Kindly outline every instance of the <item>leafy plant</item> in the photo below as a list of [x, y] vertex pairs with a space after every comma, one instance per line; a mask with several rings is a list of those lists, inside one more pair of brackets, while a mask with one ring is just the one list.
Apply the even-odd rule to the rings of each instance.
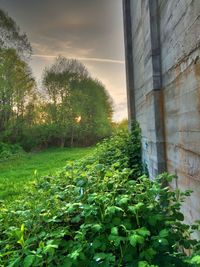
[[0, 162], [8, 159], [19, 157], [23, 155], [24, 153], [24, 151], [20, 145], [16, 144], [14, 145], [8, 144], [1, 142], [0, 143]]
[[144, 167], [142, 161], [142, 155], [141, 157], [142, 152], [141, 135], [141, 130], [137, 121], [133, 121], [131, 124], [131, 129], [130, 138], [128, 146], [128, 151], [129, 151], [128, 155], [129, 161], [129, 167], [133, 170], [134, 168], [134, 172], [136, 176], [137, 177], [142, 175]]
[[[127, 146], [130, 140], [129, 132], [122, 132], [99, 145], [94, 155], [80, 161], [68, 163], [65, 169], [56, 176], [47, 176], [40, 179], [35, 184], [35, 190], [30, 190], [28, 196], [10, 205], [1, 204], [0, 221], [0, 265], [5, 266], [111, 266], [125, 266], [152, 267], [161, 266], [165, 267], [178, 266], [199, 266], [199, 251], [200, 243], [196, 240], [191, 238], [192, 231], [199, 231], [198, 223], [191, 227], [183, 222], [184, 217], [180, 210], [182, 202], [192, 192], [171, 191], [169, 187], [165, 185], [174, 177], [167, 174], [160, 175], [153, 182], [145, 176], [136, 177], [137, 173], [130, 169]], [[186, 250], [190, 252], [188, 257]]]

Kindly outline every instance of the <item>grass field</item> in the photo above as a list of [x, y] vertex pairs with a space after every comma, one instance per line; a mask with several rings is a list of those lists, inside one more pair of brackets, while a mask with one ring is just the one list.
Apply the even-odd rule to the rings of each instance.
[[53, 174], [61, 168], [66, 165], [66, 161], [79, 159], [89, 154], [95, 148], [72, 148], [60, 149], [57, 148], [53, 149], [49, 149], [45, 151], [41, 152], [33, 153], [28, 153], [20, 158], [5, 161], [0, 163], [0, 200], [13, 200], [15, 199], [24, 193], [24, 187], [28, 185], [28, 183], [34, 180], [35, 176], [35, 170], [37, 170], [37, 176], [40, 176], [49, 174]]

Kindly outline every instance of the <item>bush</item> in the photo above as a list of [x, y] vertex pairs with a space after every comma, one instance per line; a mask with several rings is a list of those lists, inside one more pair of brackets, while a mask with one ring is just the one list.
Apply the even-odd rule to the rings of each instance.
[[[128, 148], [131, 137], [127, 132], [122, 132], [99, 145], [94, 155], [78, 162], [69, 162], [64, 170], [54, 177], [48, 176], [40, 179], [34, 184], [35, 190], [29, 188], [29, 195], [22, 200], [16, 201], [8, 205], [2, 204], [0, 215], [0, 266], [23, 266], [27, 267], [34, 266], [95, 266], [122, 266], [147, 267], [160, 266], [164, 267], [177, 266], [198, 266], [199, 259], [200, 243], [190, 237], [193, 230], [200, 230], [198, 225], [190, 226], [182, 222], [184, 218], [180, 210], [181, 204], [190, 192], [171, 191], [164, 185], [174, 177], [164, 174], [151, 181], [145, 176], [137, 177], [133, 170], [129, 169], [129, 152]], [[193, 251], [193, 255], [187, 256], [186, 251]]]
[[108, 166], [115, 164], [116, 168], [118, 165], [118, 169], [122, 170], [125, 168], [130, 168], [132, 171], [132, 175], [129, 177], [135, 179], [143, 174], [143, 167], [141, 153], [141, 130], [137, 122], [132, 122], [131, 128], [131, 132], [128, 132], [128, 129], [124, 129], [118, 130], [116, 134], [115, 134], [110, 138], [105, 140], [99, 144], [99, 148], [98, 146], [96, 156], [99, 162]]
[[142, 153], [141, 134], [141, 130], [138, 123], [139, 122], [133, 121], [131, 125], [131, 130], [130, 139], [128, 145], [128, 152], [129, 150], [128, 157], [129, 166], [133, 171], [134, 169], [134, 175], [137, 177], [141, 176], [143, 173], [144, 172], [147, 174], [145, 167], [142, 162]]
[[0, 143], [0, 162], [8, 159], [19, 157], [23, 155], [24, 151], [20, 145], [16, 144], [14, 145], [8, 144], [1, 142]]
[[110, 166], [114, 163], [115, 167], [121, 170], [129, 167], [129, 153], [130, 153], [129, 149], [129, 145], [131, 140], [131, 136], [127, 130], [121, 130], [110, 138], [103, 141], [97, 145], [97, 148], [96, 153], [94, 158], [94, 162], [98, 160], [98, 163], [103, 164], [106, 166]]

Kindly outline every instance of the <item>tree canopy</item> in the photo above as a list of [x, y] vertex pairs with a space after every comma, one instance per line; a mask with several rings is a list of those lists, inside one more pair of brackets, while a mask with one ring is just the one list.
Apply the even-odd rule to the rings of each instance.
[[70, 137], [70, 145], [72, 146], [75, 138], [80, 141], [84, 139], [85, 143], [89, 143], [100, 137], [109, 135], [111, 128], [112, 106], [112, 101], [105, 88], [99, 81], [92, 78], [84, 65], [80, 62], [74, 59], [67, 59], [63, 57], [58, 57], [53, 65], [44, 71], [43, 82], [48, 101], [48, 114], [50, 123], [59, 125], [62, 135], [61, 141], [64, 146], [65, 141]]
[[11, 49], [0, 49], [0, 104], [1, 102], [0, 109], [0, 130], [4, 130], [10, 128], [11, 124], [16, 126], [19, 122], [19, 120], [23, 118], [26, 112], [26, 107], [32, 99], [34, 92], [35, 82], [32, 76], [31, 71], [29, 67], [26, 62], [21, 60], [19, 56], [17, 55], [15, 50]]
[[9, 14], [5, 13], [1, 8], [0, 11], [0, 47], [6, 49], [12, 49], [16, 50], [17, 54], [23, 57], [24, 59], [29, 57], [32, 51], [31, 46], [25, 33], [21, 33], [20, 29], [12, 18], [7, 15]]

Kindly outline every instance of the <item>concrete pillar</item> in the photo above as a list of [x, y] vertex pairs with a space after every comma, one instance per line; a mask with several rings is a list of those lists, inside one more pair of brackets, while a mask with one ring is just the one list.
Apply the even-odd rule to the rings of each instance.
[[[137, 43], [133, 46], [135, 36], [132, 36], [134, 27], [134, 20], [137, 24], [136, 27], [139, 32], [140, 29], [140, 39], [143, 35], [143, 41], [144, 47], [142, 53], [144, 61], [143, 66], [144, 71], [138, 79], [146, 80], [142, 88], [137, 88], [137, 94], [141, 89], [144, 93], [143, 102], [144, 109], [147, 114], [143, 114], [147, 119], [146, 123], [142, 125], [142, 133], [144, 138], [143, 143], [143, 156], [145, 163], [147, 163], [150, 175], [152, 177], [166, 170], [165, 140], [164, 127], [163, 97], [161, 69], [160, 46], [159, 24], [158, 7], [157, 0], [140, 0], [139, 4], [137, 0], [123, 0], [124, 22], [125, 47], [126, 63], [127, 85], [129, 120], [135, 119], [140, 121], [136, 115], [140, 113], [138, 101], [135, 94], [134, 71], [137, 67], [137, 54], [134, 58], [134, 49], [141, 50], [142, 48], [137, 46]], [[141, 8], [141, 22], [138, 22], [136, 18], [134, 18], [130, 8], [136, 6]], [[152, 147], [148, 151], [147, 147]], [[139, 63], [141, 65], [141, 59]]]
[[127, 92], [127, 97], [128, 111], [129, 127], [131, 122], [131, 121], [136, 119], [135, 108], [134, 84], [133, 65], [133, 56], [132, 37], [132, 24], [131, 15], [130, 4], [130, 0], [123, 0], [123, 4], [124, 22], [124, 34], [125, 48], [126, 68], [126, 72]]
[[149, 57], [151, 61], [152, 69], [151, 80], [152, 78], [152, 89], [151, 93], [153, 94], [154, 102], [154, 119], [153, 123], [155, 124], [156, 146], [157, 168], [158, 174], [163, 172], [167, 170], [166, 163], [165, 140], [165, 133], [164, 124], [165, 120], [164, 115], [164, 100], [162, 84], [161, 56], [160, 38], [159, 23], [158, 0], [147, 0], [147, 7], [149, 11], [149, 16], [150, 38], [150, 52]]

